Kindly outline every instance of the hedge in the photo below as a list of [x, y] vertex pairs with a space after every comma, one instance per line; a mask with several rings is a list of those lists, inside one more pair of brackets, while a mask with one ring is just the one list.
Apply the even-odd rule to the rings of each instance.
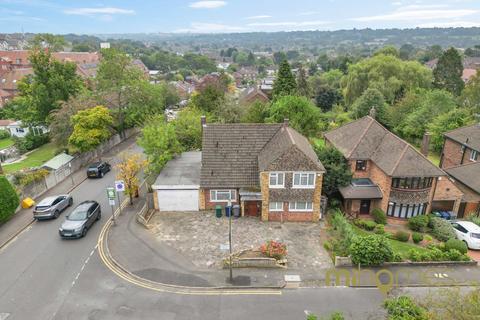
[[410, 237], [410, 233], [403, 231], [397, 231], [395, 234], [395, 239], [402, 242], [408, 242], [408, 241]]
[[19, 204], [19, 198], [15, 190], [5, 176], [0, 175], [0, 204], [1, 202], [0, 209], [0, 223], [4, 222], [10, 219], [14, 215], [15, 211]]
[[375, 222], [378, 224], [386, 225], [387, 223], [387, 217], [384, 211], [378, 208], [376, 208], [372, 210], [371, 214]]
[[463, 254], [465, 254], [468, 252], [468, 248], [466, 244], [462, 241], [457, 239], [449, 239], [445, 244], [445, 250], [449, 251], [454, 249], [457, 250]]
[[455, 239], [456, 235], [453, 226], [446, 220], [436, 217], [431, 217], [430, 222], [430, 223], [432, 230], [432, 234], [436, 239], [440, 241], [445, 242], [452, 238]]
[[426, 215], [420, 215], [411, 218], [408, 220], [408, 224], [409, 228], [413, 231], [424, 231], [425, 229], [428, 225], [429, 221], [429, 217]]
[[363, 266], [377, 266], [381, 265], [385, 262], [392, 261], [394, 254], [391, 246], [387, 239], [383, 236], [375, 235], [368, 235], [366, 236], [358, 236], [354, 237], [352, 243], [350, 247], [350, 254], [352, 261], [355, 265], [359, 264]]

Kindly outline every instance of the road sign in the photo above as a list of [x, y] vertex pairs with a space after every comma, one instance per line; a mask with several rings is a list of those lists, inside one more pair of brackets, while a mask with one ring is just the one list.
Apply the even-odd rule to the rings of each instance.
[[125, 184], [123, 180], [119, 180], [115, 181], [115, 190], [118, 192], [124, 192], [125, 190]]
[[109, 199], [109, 204], [110, 206], [114, 206], [115, 204], [115, 200], [113, 199]]
[[108, 199], [112, 199], [114, 200], [116, 196], [115, 188], [109, 187], [107, 189], [107, 195]]

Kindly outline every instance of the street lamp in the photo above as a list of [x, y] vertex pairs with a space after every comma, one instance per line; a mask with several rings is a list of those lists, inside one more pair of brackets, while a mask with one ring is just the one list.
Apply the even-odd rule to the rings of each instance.
[[230, 208], [229, 215], [229, 254], [230, 252], [229, 259], [229, 269], [230, 283], [233, 284], [233, 275], [232, 256], [232, 216], [233, 212], [232, 211], [232, 204], [231, 200], [228, 200], [227, 206]]

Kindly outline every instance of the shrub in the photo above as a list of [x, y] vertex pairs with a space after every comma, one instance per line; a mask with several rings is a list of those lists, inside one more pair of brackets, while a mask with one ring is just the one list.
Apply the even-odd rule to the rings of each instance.
[[433, 239], [430, 235], [426, 234], [424, 236], [424, 241], [427, 245], [431, 243], [433, 240]]
[[30, 184], [36, 182], [43, 180], [49, 173], [49, 171], [45, 169], [39, 169], [37, 170], [33, 170], [29, 172], [22, 172], [20, 171], [13, 174], [15, 179], [15, 184], [19, 186], [25, 186]]
[[350, 249], [350, 253], [352, 260], [353, 264], [359, 264], [365, 266], [377, 266], [382, 264], [387, 261], [391, 261], [393, 257], [393, 251], [390, 244], [385, 237], [376, 235], [369, 235], [365, 236], [360, 236], [354, 237]]
[[31, 133], [29, 133], [23, 138], [14, 137], [14, 140], [15, 146], [21, 154], [35, 149], [49, 142], [49, 136], [47, 133], [43, 134], [34, 135]]
[[19, 204], [19, 198], [15, 190], [5, 176], [0, 175], [0, 204], [1, 202], [0, 209], [0, 223], [4, 222], [11, 218], [15, 212], [15, 211]]
[[385, 225], [387, 222], [387, 217], [384, 211], [378, 208], [376, 208], [372, 210], [371, 214], [374, 220], [377, 224], [380, 224]]
[[352, 241], [355, 236], [355, 233], [352, 226], [343, 215], [340, 211], [335, 211], [331, 216], [331, 224], [336, 234], [336, 240], [333, 244], [335, 254], [342, 256], [349, 256], [349, 249]]
[[381, 235], [385, 234], [384, 225], [382, 224], [377, 224], [374, 229], [374, 233], [377, 234]]
[[271, 240], [261, 246], [260, 251], [268, 257], [273, 258], [277, 260], [281, 260], [285, 257], [287, 253], [287, 249], [285, 244], [275, 241]]
[[401, 296], [397, 298], [386, 299], [383, 305], [387, 311], [389, 320], [428, 320], [427, 311], [423, 308], [417, 305], [410, 297], [406, 296]]
[[395, 239], [402, 242], [406, 242], [408, 241], [410, 237], [410, 233], [403, 231], [397, 231], [395, 234]]
[[393, 256], [391, 260], [393, 262], [399, 262], [403, 261], [403, 257], [397, 252], [395, 252], [394, 251]]
[[430, 222], [432, 230], [432, 234], [436, 239], [440, 241], [445, 242], [452, 238], [456, 237], [453, 227], [449, 222], [443, 219], [436, 217], [431, 217]]
[[386, 232], [385, 235], [386, 238], [391, 239], [395, 239], [395, 234], [394, 234], [390, 232]]
[[419, 242], [423, 241], [423, 237], [424, 238], [423, 234], [417, 232], [413, 232], [412, 237], [413, 242], [416, 244], [421, 243]]
[[456, 239], [452, 239], [454, 238], [450, 239], [445, 243], [445, 249], [446, 251], [453, 250], [453, 249], [457, 250], [463, 254], [466, 254], [468, 250], [467, 245], [463, 241]]
[[0, 130], [0, 139], [5, 139], [10, 137], [11, 136], [9, 131], [7, 130]]
[[326, 250], [329, 252], [333, 250], [333, 244], [329, 241], [325, 241], [323, 245], [323, 246], [325, 249]]
[[444, 253], [445, 260], [450, 261], [461, 261], [463, 257], [463, 254], [459, 251], [455, 249], [451, 249]]
[[425, 215], [421, 215], [410, 218], [408, 221], [408, 227], [413, 231], [424, 231], [425, 229], [428, 225], [429, 221], [429, 217]]
[[374, 230], [375, 226], [377, 225], [374, 221], [362, 219], [356, 219], [355, 221], [354, 219], [354, 224], [358, 227], [364, 229], [368, 231], [370, 231]]
[[470, 216], [469, 216], [468, 220], [478, 225], [479, 227], [480, 225], [480, 217], [479, 217], [472, 215]]
[[408, 259], [414, 262], [422, 261], [422, 259], [421, 255], [419, 251], [415, 249], [410, 249], [407, 254]]

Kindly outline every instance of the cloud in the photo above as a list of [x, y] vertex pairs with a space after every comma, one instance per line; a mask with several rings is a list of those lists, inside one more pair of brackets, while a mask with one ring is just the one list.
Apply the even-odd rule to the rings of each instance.
[[190, 3], [189, 7], [197, 9], [213, 9], [225, 6], [228, 3], [225, 1], [199, 1], [191, 3]]
[[245, 31], [245, 28], [241, 27], [225, 25], [224, 24], [210, 23], [198, 23], [193, 22], [195, 23], [191, 23], [191, 27], [189, 28], [178, 29], [173, 32], [180, 33], [219, 33], [234, 32], [238, 32]]
[[255, 16], [246, 17], [243, 19], [248, 20], [264, 19], [271, 18], [273, 17], [269, 15], [257, 15]]
[[70, 15], [81, 15], [86, 16], [103, 15], [101, 16], [110, 15], [121, 14], [128, 15], [135, 14], [134, 10], [118, 8], [114, 7], [97, 7], [93, 8], [73, 8], [64, 10], [64, 13]]
[[360, 17], [351, 19], [351, 20], [361, 22], [386, 21], [411, 21], [426, 20], [449, 19], [459, 18], [475, 14], [479, 12], [478, 10], [468, 9], [451, 9], [444, 5], [412, 5], [399, 8], [393, 12], [381, 15]]
[[328, 24], [331, 22], [327, 21], [322, 21], [318, 20], [320, 21], [311, 21], [293, 22], [289, 21], [285, 22], [277, 22], [257, 23], [252, 23], [248, 24], [248, 26], [253, 27], [299, 27], [314, 26], [318, 26]]

